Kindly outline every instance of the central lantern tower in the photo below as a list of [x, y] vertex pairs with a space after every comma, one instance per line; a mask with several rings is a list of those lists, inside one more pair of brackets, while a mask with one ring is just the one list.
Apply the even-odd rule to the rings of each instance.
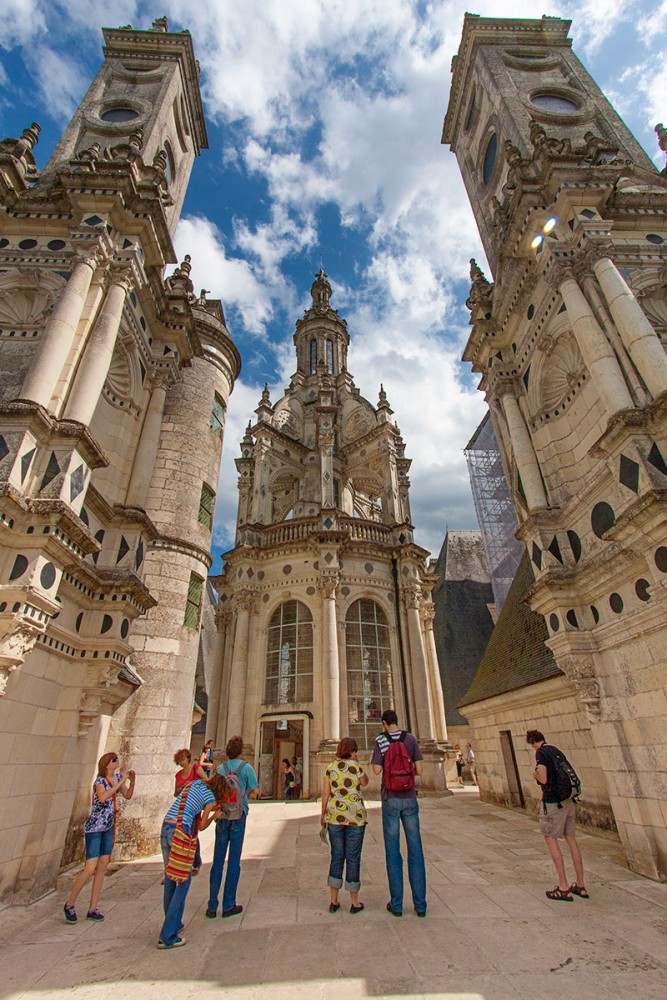
[[409, 460], [382, 386], [377, 407], [361, 396], [346, 366], [349, 337], [346, 324], [330, 306], [331, 286], [321, 269], [311, 288], [312, 305], [297, 324], [294, 339], [298, 366], [284, 395], [274, 406], [266, 387], [241, 444], [236, 547], [224, 556], [224, 573], [214, 581], [219, 593], [219, 668], [209, 704], [207, 735], [219, 746], [230, 736], [241, 732], [258, 767], [262, 795], [280, 795], [280, 760], [295, 756], [304, 758], [304, 795], [313, 792], [339, 738], [348, 734], [357, 740], [361, 755], [372, 749], [383, 709], [396, 706], [401, 724], [415, 732], [425, 756], [424, 786], [444, 790], [443, 748], [446, 740], [443, 699], [433, 637], [433, 608], [431, 592], [436, 580], [426, 566], [427, 552], [414, 543], [409, 504]]

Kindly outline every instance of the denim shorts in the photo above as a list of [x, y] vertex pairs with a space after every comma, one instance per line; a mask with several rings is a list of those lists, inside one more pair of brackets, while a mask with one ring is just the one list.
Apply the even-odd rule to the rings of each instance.
[[113, 849], [114, 839], [114, 827], [106, 831], [100, 832], [85, 833], [85, 838], [86, 860], [111, 855]]

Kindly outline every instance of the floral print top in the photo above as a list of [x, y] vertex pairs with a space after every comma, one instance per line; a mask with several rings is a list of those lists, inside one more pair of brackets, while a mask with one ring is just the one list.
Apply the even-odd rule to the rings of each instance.
[[331, 792], [325, 815], [325, 822], [337, 825], [347, 825], [362, 826], [367, 824], [367, 814], [360, 791], [360, 780], [364, 773], [360, 764], [353, 759], [337, 759], [329, 765], [325, 773], [329, 780]]
[[[96, 833], [108, 831], [114, 827], [115, 819], [115, 795], [111, 796], [102, 803], [99, 799], [96, 792], [97, 786], [101, 784], [103, 789], [107, 790], [112, 787], [103, 776], [98, 776], [94, 782], [93, 791], [93, 801], [91, 811], [84, 828], [84, 833]], [[120, 781], [120, 774], [116, 774], [114, 781]]]

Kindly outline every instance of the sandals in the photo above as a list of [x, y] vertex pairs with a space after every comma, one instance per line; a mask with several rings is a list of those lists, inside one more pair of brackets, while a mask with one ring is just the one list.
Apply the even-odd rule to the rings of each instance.
[[340, 908], [340, 904], [339, 902], [335, 903], [331, 902], [329, 906], [329, 912], [333, 914], [337, 912]]
[[584, 885], [580, 886], [576, 884], [572, 884], [570, 887], [570, 892], [578, 896], [583, 899], [589, 899], [590, 897], [588, 892]]
[[361, 903], [356, 906], [351, 904], [350, 911], [351, 914], [355, 914], [360, 912], [364, 910], [364, 905], [365, 904]]
[[562, 890], [558, 885], [553, 890], [549, 890], [545, 893], [547, 897], [552, 900], [569, 901], [573, 901], [570, 889]]

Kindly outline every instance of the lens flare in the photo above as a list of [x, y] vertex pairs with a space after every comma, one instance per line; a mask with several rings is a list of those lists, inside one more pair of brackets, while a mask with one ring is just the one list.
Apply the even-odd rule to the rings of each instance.
[[552, 217], [544, 224], [542, 232], [546, 234], [550, 233], [555, 227], [558, 221], [557, 217]]
[[530, 245], [532, 249], [536, 249], [540, 246], [543, 241], [543, 236], [539, 233], [532, 241]]

